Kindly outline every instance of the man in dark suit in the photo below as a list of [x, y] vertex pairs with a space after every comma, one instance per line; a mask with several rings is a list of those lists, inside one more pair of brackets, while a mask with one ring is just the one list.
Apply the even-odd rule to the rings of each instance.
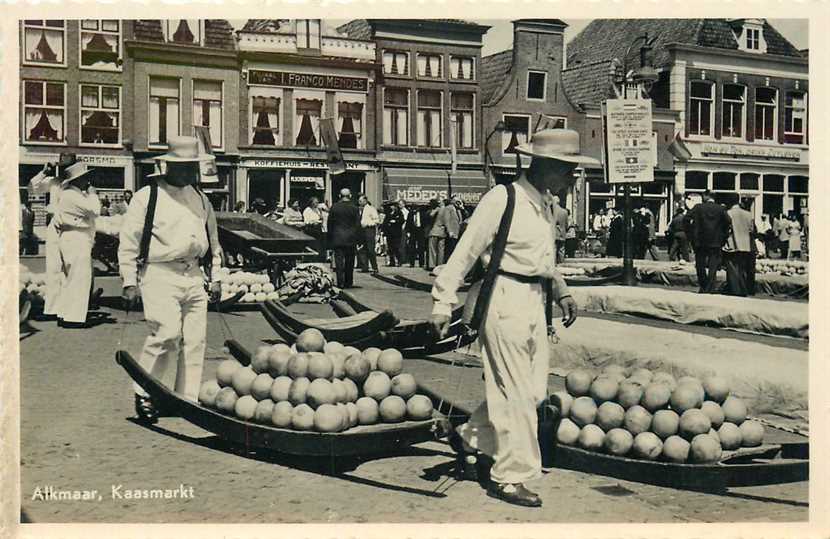
[[328, 216], [328, 230], [327, 234], [328, 246], [334, 251], [334, 255], [337, 286], [341, 288], [351, 288], [353, 284], [353, 277], [355, 262], [355, 248], [360, 235], [360, 218], [358, 209], [351, 201], [351, 192], [347, 189], [341, 189], [340, 194], [340, 200], [333, 205]]
[[687, 236], [695, 252], [695, 263], [699, 287], [699, 293], [715, 293], [716, 274], [722, 262], [721, 250], [729, 235], [731, 228], [731, 219], [725, 208], [715, 202], [711, 193], [707, 191], [704, 195], [704, 201], [690, 210], [685, 221]]
[[418, 267], [425, 267], [425, 231], [423, 227], [424, 221], [424, 211], [420, 208], [414, 207], [410, 207], [405, 226], [405, 234], [408, 244], [407, 252], [409, 253], [409, 261], [410, 267], [414, 267], [417, 258]]

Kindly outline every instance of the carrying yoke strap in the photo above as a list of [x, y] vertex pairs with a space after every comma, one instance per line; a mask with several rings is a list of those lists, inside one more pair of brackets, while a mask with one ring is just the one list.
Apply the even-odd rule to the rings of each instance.
[[150, 183], [150, 193], [148, 205], [145, 216], [145, 220], [139, 245], [139, 252], [136, 264], [140, 267], [146, 264], [149, 254], [149, 247], [151, 238], [154, 219], [158, 196], [158, 184], [154, 181]]
[[511, 183], [505, 186], [507, 191], [507, 204], [501, 219], [497, 233], [494, 240], [490, 262], [486, 271], [475, 306], [470, 326], [474, 330], [479, 331], [488, 310], [493, 291], [495, 280], [498, 274], [503, 256], [506, 249], [507, 241], [515, 207], [515, 186]]

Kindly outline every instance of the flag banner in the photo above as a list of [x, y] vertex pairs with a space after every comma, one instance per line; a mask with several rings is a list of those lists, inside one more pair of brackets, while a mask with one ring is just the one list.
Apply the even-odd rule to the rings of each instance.
[[199, 152], [205, 154], [209, 154], [214, 157], [212, 160], [200, 162], [200, 184], [215, 184], [220, 182], [214, 154], [211, 142], [209, 127], [203, 126], [194, 126], [195, 133], [199, 144]]
[[338, 142], [332, 118], [322, 118], [319, 123], [321, 138], [326, 148], [327, 156], [327, 163], [331, 174], [335, 175], [344, 173], [346, 170], [346, 165], [341, 152]]

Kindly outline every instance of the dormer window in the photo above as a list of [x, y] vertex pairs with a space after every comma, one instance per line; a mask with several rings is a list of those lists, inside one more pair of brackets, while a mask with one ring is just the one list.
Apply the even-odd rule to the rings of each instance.
[[740, 49], [747, 52], [758, 53], [766, 53], [766, 44], [763, 32], [765, 21], [764, 19], [733, 19], [729, 21]]
[[180, 44], [201, 45], [203, 42], [203, 21], [197, 20], [178, 20], [173, 19], [165, 21], [166, 30], [165, 35], [167, 42]]
[[746, 48], [749, 50], [760, 50], [760, 29], [747, 28], [745, 32], [746, 36]]
[[312, 49], [319, 50], [321, 47], [321, 20], [317, 19], [302, 19], [296, 21], [296, 27], [297, 45], [298, 49]]

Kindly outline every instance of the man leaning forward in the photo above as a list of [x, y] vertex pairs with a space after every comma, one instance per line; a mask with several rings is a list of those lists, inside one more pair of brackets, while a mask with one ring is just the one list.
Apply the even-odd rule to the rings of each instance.
[[[555, 265], [555, 247], [553, 234], [541, 232], [554, 227], [550, 196], [574, 184], [573, 171], [579, 163], [597, 163], [592, 159], [579, 155], [579, 133], [564, 129], [546, 129], [535, 134], [529, 143], [518, 146], [517, 151], [532, 157], [530, 168], [521, 173], [515, 184], [515, 205], [505, 249], [486, 313], [478, 329], [484, 367], [486, 401], [451, 436], [454, 449], [474, 455], [475, 450], [492, 460], [488, 495], [517, 505], [542, 506], [540, 497], [526, 488], [525, 483], [541, 476], [542, 466], [537, 430], [538, 425], [537, 408], [546, 399], [550, 352], [548, 323], [545, 311], [544, 281], [552, 279], [551, 297], [561, 306], [565, 328], [576, 320], [576, 305]], [[432, 325], [439, 334], [447, 335], [452, 305], [458, 303], [457, 291], [479, 256], [485, 267], [489, 263], [501, 216], [507, 205], [507, 188], [500, 184], [482, 198], [454, 252], [434, 283]]]

